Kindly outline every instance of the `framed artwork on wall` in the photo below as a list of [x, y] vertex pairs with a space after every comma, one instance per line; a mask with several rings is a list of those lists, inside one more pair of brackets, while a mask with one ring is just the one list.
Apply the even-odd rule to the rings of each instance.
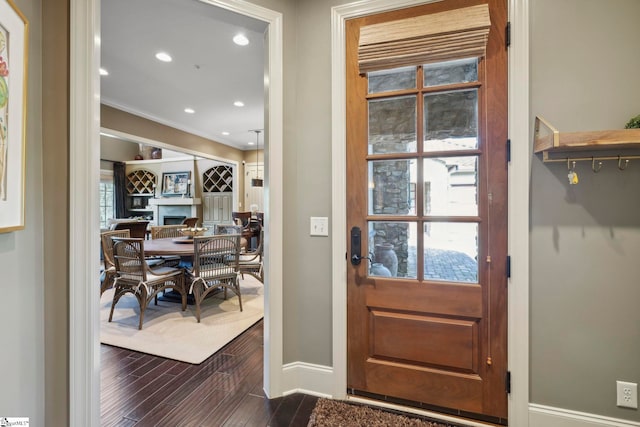
[[162, 187], [161, 196], [185, 196], [189, 194], [189, 192], [191, 181], [191, 171], [185, 172], [164, 172], [162, 178]]
[[25, 213], [25, 148], [27, 69], [28, 47], [28, 22], [12, 0], [0, 0], [0, 232], [3, 233], [23, 229]]

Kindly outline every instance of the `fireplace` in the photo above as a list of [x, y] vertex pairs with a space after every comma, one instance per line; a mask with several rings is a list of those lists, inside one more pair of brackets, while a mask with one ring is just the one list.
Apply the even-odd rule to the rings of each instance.
[[174, 215], [165, 215], [163, 218], [163, 225], [172, 225], [181, 224], [183, 220], [187, 218], [186, 216]]
[[[168, 198], [151, 198], [149, 201], [149, 205], [153, 211], [153, 217], [156, 225], [164, 225], [177, 224], [181, 223], [183, 219], [191, 217], [199, 217], [198, 210], [199, 205], [201, 205], [201, 199], [197, 198], [166, 197]], [[168, 221], [164, 219], [168, 217]]]

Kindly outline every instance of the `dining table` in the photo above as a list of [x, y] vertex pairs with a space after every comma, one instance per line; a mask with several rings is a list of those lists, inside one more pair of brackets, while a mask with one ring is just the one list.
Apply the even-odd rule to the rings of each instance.
[[[176, 255], [184, 258], [188, 258], [194, 256], [194, 246], [192, 238], [181, 236], [183, 237], [166, 238], [146, 240], [144, 242], [144, 249], [145, 255], [152, 256], [159, 256]], [[247, 242], [246, 238], [241, 238], [240, 248], [246, 248]]]
[[192, 238], [184, 237], [176, 237], [174, 238], [165, 238], [146, 240], [144, 242], [144, 249], [145, 255], [154, 256], [158, 256], [175, 255], [183, 257], [189, 257], [194, 255], [194, 246]]

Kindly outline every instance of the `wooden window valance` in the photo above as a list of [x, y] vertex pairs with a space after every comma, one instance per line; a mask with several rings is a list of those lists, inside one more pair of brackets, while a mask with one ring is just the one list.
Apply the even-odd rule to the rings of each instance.
[[358, 57], [360, 73], [392, 68], [473, 57], [481, 57], [485, 54], [490, 22], [488, 4], [474, 6], [371, 25], [361, 27], [358, 52]]

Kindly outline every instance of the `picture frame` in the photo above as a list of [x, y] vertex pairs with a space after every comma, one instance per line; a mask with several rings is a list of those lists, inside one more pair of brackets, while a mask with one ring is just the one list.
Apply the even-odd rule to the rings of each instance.
[[25, 173], [27, 90], [28, 30], [28, 21], [12, 0], [0, 0], [0, 234], [25, 229]]
[[162, 179], [162, 189], [161, 194], [163, 197], [180, 196], [188, 195], [190, 191], [191, 178], [191, 174], [190, 170], [185, 172], [163, 172]]

